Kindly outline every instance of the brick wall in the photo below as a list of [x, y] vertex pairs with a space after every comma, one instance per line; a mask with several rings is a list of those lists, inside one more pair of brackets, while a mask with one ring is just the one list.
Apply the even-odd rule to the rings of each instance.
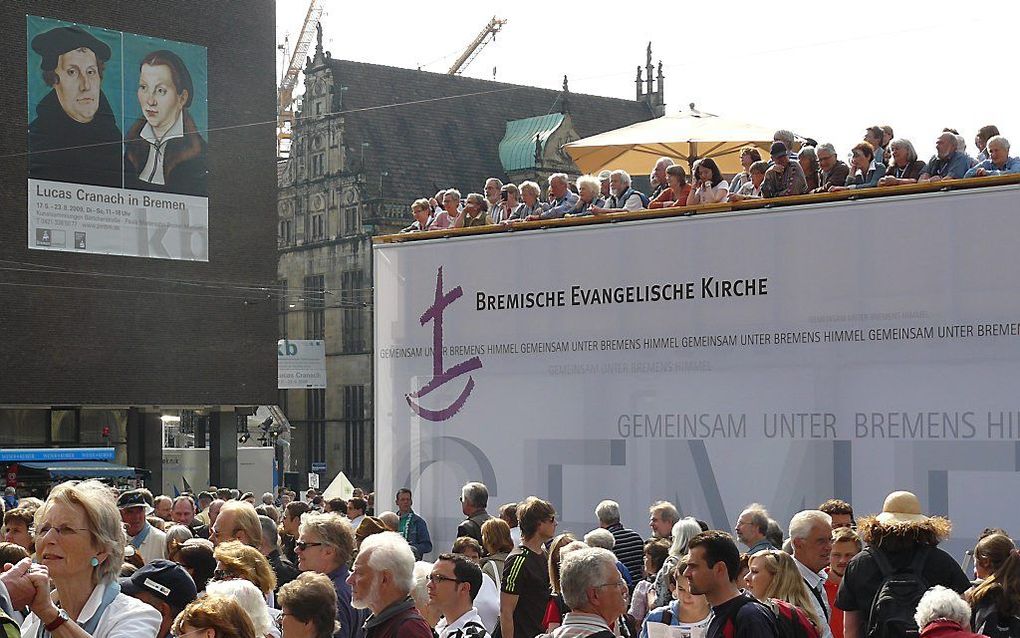
[[[276, 212], [275, 128], [273, 124], [219, 129], [275, 119], [275, 3], [269, 0], [178, 0], [148, 5], [118, 1], [6, 0], [0, 4], [0, 64], [4, 87], [0, 94], [0, 111], [8, 125], [0, 140], [0, 356], [0, 404], [57, 404], [170, 405], [275, 403], [276, 391], [276, 300], [214, 286], [182, 285], [179, 280], [273, 285], [276, 278]], [[38, 69], [26, 69], [26, 13], [199, 45], [208, 47], [209, 171], [209, 263], [40, 251], [27, 249], [26, 72], [38, 74]]]

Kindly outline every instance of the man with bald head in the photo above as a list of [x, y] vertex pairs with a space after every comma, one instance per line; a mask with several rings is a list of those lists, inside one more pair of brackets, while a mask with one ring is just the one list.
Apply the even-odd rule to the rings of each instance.
[[112, 48], [79, 25], [54, 28], [32, 37], [31, 47], [41, 58], [40, 67], [44, 83], [52, 89], [34, 105], [36, 117], [29, 125], [29, 174], [32, 178], [121, 188], [123, 168], [121, 150], [122, 136], [109, 101], [101, 89], [105, 65], [111, 59]]
[[970, 166], [968, 157], [958, 150], [958, 140], [956, 135], [946, 130], [936, 140], [936, 153], [929, 161], [918, 180], [919, 183], [941, 181], [947, 179], [959, 179], [964, 177]]

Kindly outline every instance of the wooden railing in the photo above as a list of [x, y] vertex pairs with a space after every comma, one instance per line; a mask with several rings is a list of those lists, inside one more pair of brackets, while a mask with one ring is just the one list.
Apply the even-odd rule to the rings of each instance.
[[373, 239], [374, 243], [392, 243], [461, 236], [499, 234], [557, 227], [612, 223], [636, 220], [712, 214], [735, 211], [776, 208], [794, 205], [877, 199], [913, 194], [974, 189], [1002, 185], [1020, 184], [1020, 173], [1007, 175], [948, 180], [940, 182], [871, 188], [773, 198], [648, 210], [599, 215], [521, 222], [509, 225], [497, 224], [464, 228], [455, 228], [378, 236]]

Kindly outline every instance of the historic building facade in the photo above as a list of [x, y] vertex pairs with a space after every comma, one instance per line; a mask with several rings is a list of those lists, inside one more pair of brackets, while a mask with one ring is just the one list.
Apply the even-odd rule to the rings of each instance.
[[560, 146], [566, 142], [663, 115], [661, 64], [655, 88], [650, 49], [646, 65], [647, 90], [642, 90], [639, 67], [638, 100], [632, 101], [569, 93], [566, 78], [562, 92], [336, 59], [322, 49], [321, 37], [304, 70], [305, 92], [293, 131], [290, 157], [278, 165], [278, 283], [284, 291], [278, 309], [280, 338], [325, 340], [328, 387], [323, 390], [280, 390], [279, 403], [294, 427], [292, 457], [299, 476], [304, 477], [313, 464], [326, 463], [325, 482], [343, 470], [356, 486], [370, 486], [373, 477], [372, 334], [372, 236], [397, 232], [410, 223], [409, 202], [452, 186], [464, 193], [482, 191], [485, 179], [493, 175], [505, 181], [544, 180], [553, 172], [578, 173]]

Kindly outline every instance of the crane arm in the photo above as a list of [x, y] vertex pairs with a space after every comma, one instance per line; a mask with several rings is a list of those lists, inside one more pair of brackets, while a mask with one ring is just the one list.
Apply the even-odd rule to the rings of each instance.
[[453, 64], [448, 72], [449, 75], [456, 75], [462, 72], [478, 54], [490, 40], [495, 38], [496, 33], [506, 24], [507, 20], [493, 17], [489, 22], [469, 45]]

